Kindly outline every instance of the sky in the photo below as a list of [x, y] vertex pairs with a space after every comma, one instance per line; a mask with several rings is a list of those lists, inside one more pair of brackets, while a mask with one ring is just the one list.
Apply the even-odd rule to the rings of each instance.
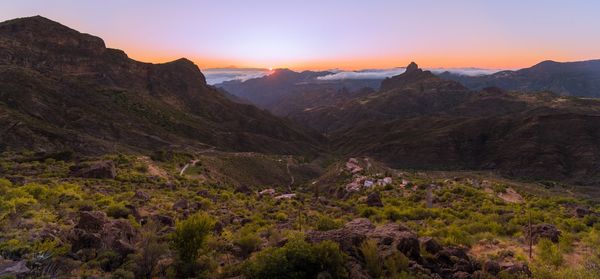
[[132, 0], [128, 1], [116, 0], [1, 0], [0, 21], [20, 17], [41, 15], [83, 32], [95, 35], [104, 39], [108, 47], [123, 49], [132, 58], [147, 62], [166, 62], [182, 57], [190, 58], [203, 69], [218, 67], [289, 68], [298, 70], [386, 68], [403, 67], [413, 60], [423, 67], [469, 67], [507, 69], [527, 67], [544, 60], [573, 61], [600, 58], [600, 1], [584, 0], [455, 0], [451, 1], [441, 0], [406, 1], [402, 0], [216, 0]]

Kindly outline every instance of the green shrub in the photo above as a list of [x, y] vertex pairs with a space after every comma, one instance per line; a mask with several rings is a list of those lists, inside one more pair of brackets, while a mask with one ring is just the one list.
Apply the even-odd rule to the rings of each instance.
[[364, 263], [365, 261], [365, 266], [371, 275], [375, 278], [380, 278], [383, 274], [383, 267], [381, 259], [380, 259], [377, 247], [377, 242], [372, 239], [368, 239], [362, 243], [360, 247], [360, 251], [363, 257]]
[[183, 276], [188, 276], [196, 273], [198, 271], [193, 268], [200, 253], [200, 249], [204, 247], [206, 239], [213, 228], [215, 224], [215, 220], [205, 213], [198, 213], [189, 217], [185, 220], [177, 222], [175, 230], [171, 235], [173, 248], [177, 251], [178, 260], [182, 266], [181, 266], [180, 270]]
[[260, 246], [261, 242], [261, 238], [256, 235], [255, 233], [249, 232], [242, 232], [239, 237], [235, 241], [234, 239], [234, 244], [240, 248], [242, 253], [244, 257], [246, 257], [252, 253], [252, 252], [257, 251]]
[[330, 241], [326, 241], [316, 244], [310, 244], [301, 239], [293, 239], [281, 248], [276, 248], [272, 247], [264, 250], [257, 254], [255, 258], [245, 263], [242, 269], [245, 276], [249, 279], [259, 278], [286, 279], [302, 279], [317, 278], [320, 276], [332, 278], [345, 278], [346, 274], [344, 266], [346, 255], [340, 251], [338, 244]]
[[127, 218], [129, 214], [129, 209], [126, 208], [123, 204], [119, 203], [117, 204], [113, 204], [108, 207], [106, 211], [107, 215], [114, 218]]
[[320, 216], [316, 223], [315, 228], [320, 231], [325, 231], [337, 229], [341, 227], [341, 223], [330, 217], [326, 216], [322, 215], [324, 216]]
[[408, 269], [409, 263], [409, 258], [405, 256], [402, 252], [395, 251], [392, 255], [388, 256], [384, 261], [385, 268], [389, 274], [389, 278], [396, 278], [400, 277], [402, 278], [406, 277]]
[[563, 262], [563, 257], [561, 252], [556, 245], [552, 243], [549, 239], [544, 238], [540, 239], [536, 247], [536, 253], [538, 260], [544, 264], [556, 267], [559, 267]]

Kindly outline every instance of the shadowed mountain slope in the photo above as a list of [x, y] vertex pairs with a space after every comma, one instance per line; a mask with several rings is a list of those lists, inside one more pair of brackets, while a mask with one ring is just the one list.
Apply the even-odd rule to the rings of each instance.
[[128, 58], [123, 51], [107, 48], [100, 38], [78, 32], [53, 21], [39, 16], [12, 20], [0, 23], [0, 123], [3, 129], [0, 133], [3, 148], [14, 149], [52, 150], [71, 149], [88, 153], [98, 153], [117, 150], [152, 150], [162, 148], [179, 148], [202, 149], [212, 147], [228, 150], [292, 153], [315, 152], [322, 140], [318, 134], [251, 106], [232, 102], [214, 88], [208, 85], [198, 67], [186, 59], [160, 64], [143, 63]]

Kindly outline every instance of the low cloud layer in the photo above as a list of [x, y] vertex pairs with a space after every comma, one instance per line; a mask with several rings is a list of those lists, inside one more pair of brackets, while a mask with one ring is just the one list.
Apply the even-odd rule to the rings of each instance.
[[[329, 75], [318, 77], [319, 80], [330, 80], [353, 79], [382, 79], [400, 74], [404, 72], [406, 68], [393, 68], [391, 69], [375, 69], [355, 71], [342, 71]], [[475, 76], [492, 74], [501, 70], [497, 69], [491, 69], [469, 68], [428, 68], [431, 72], [438, 74], [447, 71], [456, 74], [470, 76]]]
[[206, 78], [208, 84], [212, 85], [220, 83], [227, 81], [235, 80], [239, 80], [244, 81], [249, 79], [262, 77], [268, 75], [270, 71], [266, 69], [262, 69], [224, 68], [217, 69], [206, 69], [202, 71]]
[[[205, 69], [203, 72], [207, 79], [207, 83], [213, 85], [227, 81], [236, 80], [244, 81], [249, 79], [262, 77], [267, 75], [271, 72], [267, 69], [255, 69], [233, 68], [221, 68], [217, 69]], [[405, 68], [376, 69], [370, 69], [355, 71], [333, 71], [333, 74], [323, 76], [316, 78], [319, 80], [332, 80], [355, 79], [370, 79], [375, 80], [398, 75], [404, 72]], [[437, 74], [447, 71], [456, 74], [470, 76], [475, 76], [492, 74], [502, 70], [498, 69], [464, 68], [427, 68], [434, 73]]]

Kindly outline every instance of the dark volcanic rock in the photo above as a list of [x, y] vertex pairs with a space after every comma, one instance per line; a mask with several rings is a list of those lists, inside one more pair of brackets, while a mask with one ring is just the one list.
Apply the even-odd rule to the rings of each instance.
[[383, 202], [382, 204], [381, 196], [379, 192], [371, 192], [367, 197], [366, 201], [367, 205], [374, 207], [383, 207]]
[[361, 256], [359, 248], [362, 242], [368, 239], [375, 240], [380, 259], [384, 259], [398, 252], [407, 256], [410, 260], [409, 270], [434, 278], [471, 278], [474, 273], [481, 270], [481, 266], [467, 255], [465, 249], [456, 247], [444, 247], [428, 238], [422, 238], [421, 242], [432, 252], [437, 250], [433, 257], [421, 257], [420, 241], [416, 234], [404, 226], [392, 223], [380, 226], [374, 226], [368, 219], [360, 218], [345, 224], [341, 229], [326, 231], [308, 231], [305, 236], [307, 241], [312, 243], [330, 240], [339, 243], [341, 249], [352, 257], [347, 263], [347, 269], [359, 277], [363, 274], [367, 274], [364, 267], [360, 266]]
[[112, 161], [101, 161], [87, 164], [77, 165], [70, 168], [70, 175], [72, 176], [86, 178], [111, 179], [114, 179], [117, 175], [115, 166]]
[[20, 278], [25, 278], [24, 276], [28, 274], [31, 270], [27, 267], [25, 259], [21, 261], [0, 261], [0, 277], [5, 278], [13, 278], [11, 277]]
[[[550, 224], [536, 224], [538, 225], [533, 225], [531, 231], [531, 235], [534, 243], [537, 243], [541, 238], [545, 238], [550, 239], [553, 243], [558, 243], [561, 233], [554, 225]], [[526, 227], [525, 232], [526, 237], [530, 236], [529, 235], [529, 231], [528, 227]]]
[[149, 201], [151, 197], [150, 196], [150, 195], [145, 192], [141, 190], [136, 190], [135, 195], [134, 193], [134, 198], [139, 200], [143, 202]]
[[189, 203], [187, 199], [180, 199], [174, 203], [172, 208], [174, 209], [172, 210], [184, 210], [189, 208]]
[[436, 241], [436, 240], [430, 237], [422, 237], [418, 239], [420, 240], [421, 245], [425, 250], [426, 251], [431, 254], [435, 254], [444, 248]]
[[104, 225], [108, 219], [104, 212], [96, 211], [81, 211], [79, 214], [79, 220], [75, 228], [83, 230], [89, 232], [98, 232], [102, 230]]

